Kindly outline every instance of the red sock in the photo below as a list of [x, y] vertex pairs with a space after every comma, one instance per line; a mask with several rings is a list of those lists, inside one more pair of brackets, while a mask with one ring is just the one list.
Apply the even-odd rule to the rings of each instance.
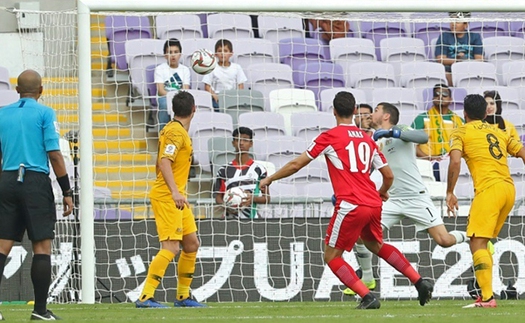
[[335, 258], [328, 263], [328, 265], [332, 271], [344, 284], [355, 292], [362, 297], [366, 296], [370, 291], [366, 286], [357, 276], [351, 266], [340, 257]]
[[411, 266], [409, 262], [406, 258], [398, 249], [391, 245], [384, 243], [382, 247], [379, 251], [377, 255], [384, 260], [401, 273], [408, 278], [411, 282], [415, 284], [421, 277], [417, 271]]

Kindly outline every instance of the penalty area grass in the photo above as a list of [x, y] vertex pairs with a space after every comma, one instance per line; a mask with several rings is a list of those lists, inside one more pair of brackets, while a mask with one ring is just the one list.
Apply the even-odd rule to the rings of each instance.
[[[382, 301], [381, 308], [377, 310], [355, 310], [357, 303], [354, 299], [344, 302], [262, 302], [240, 303], [207, 303], [208, 308], [177, 308], [171, 307], [167, 309], [136, 309], [132, 303], [87, 305], [81, 304], [50, 304], [48, 308], [65, 321], [76, 322], [138, 322], [142, 323], [162, 321], [175, 322], [245, 322], [249, 323], [264, 322], [312, 322], [316, 323], [327, 322], [358, 322], [365, 323], [386, 322], [419, 323], [434, 322], [439, 323], [448, 322], [476, 323], [483, 322], [497, 323], [521, 322], [525, 316], [525, 308], [523, 301], [516, 300], [506, 301], [498, 300], [498, 308], [477, 308], [463, 309], [462, 306], [470, 304], [472, 300], [433, 300], [424, 307], [419, 306], [418, 302], [414, 300], [392, 301]], [[29, 318], [33, 307], [29, 305], [0, 305], [0, 311], [8, 322], [26, 322]]]

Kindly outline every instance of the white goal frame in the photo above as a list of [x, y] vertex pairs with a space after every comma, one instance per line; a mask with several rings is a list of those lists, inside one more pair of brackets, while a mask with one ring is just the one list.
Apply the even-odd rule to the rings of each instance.
[[383, 0], [366, 1], [358, 0], [328, 0], [306, 3], [302, 0], [272, 0], [258, 1], [218, 0], [202, 0], [197, 2], [165, 0], [146, 1], [138, 0], [77, 0], [78, 18], [78, 54], [79, 122], [80, 149], [80, 176], [81, 180], [80, 213], [84, 215], [81, 219], [81, 241], [82, 303], [89, 304], [95, 304], [95, 256], [94, 233], [94, 220], [92, 215], [94, 210], [94, 202], [93, 187], [94, 183], [93, 166], [92, 105], [91, 80], [90, 17], [91, 11], [156, 11], [201, 12], [204, 7], [206, 11], [223, 12], [228, 11], [235, 12], [377, 12], [390, 12], [439, 11], [443, 12], [454, 11], [481, 11], [498, 12], [525, 11], [525, 2], [516, 2], [512, 1], [495, 3], [466, 0], [459, 2], [455, 0], [445, 0], [431, 3], [419, 0], [405, 0], [401, 1]]

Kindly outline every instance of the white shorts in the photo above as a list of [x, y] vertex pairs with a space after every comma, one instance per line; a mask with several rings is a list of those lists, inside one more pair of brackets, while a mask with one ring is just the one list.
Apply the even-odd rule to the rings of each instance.
[[381, 223], [386, 229], [390, 229], [393, 225], [398, 224], [403, 218], [408, 218], [416, 225], [416, 231], [421, 231], [443, 224], [443, 221], [440, 214], [434, 205], [429, 195], [425, 194], [422, 194], [414, 198], [396, 199], [390, 199], [383, 203]]

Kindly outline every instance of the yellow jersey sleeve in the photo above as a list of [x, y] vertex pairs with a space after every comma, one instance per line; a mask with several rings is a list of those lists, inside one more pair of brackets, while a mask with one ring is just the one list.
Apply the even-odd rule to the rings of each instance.
[[507, 146], [507, 150], [509, 154], [516, 157], [519, 152], [523, 147], [523, 144], [515, 139], [514, 137], [509, 137], [508, 145]]
[[167, 158], [174, 162], [177, 154], [184, 147], [185, 143], [184, 136], [178, 131], [173, 131], [174, 129], [169, 129], [164, 135], [161, 140], [161, 145], [159, 148], [159, 159], [163, 158]]
[[462, 152], [463, 152], [463, 145], [465, 140], [466, 130], [466, 125], [462, 125], [454, 130], [451, 134], [450, 139], [450, 151], [454, 150], [458, 150]]

